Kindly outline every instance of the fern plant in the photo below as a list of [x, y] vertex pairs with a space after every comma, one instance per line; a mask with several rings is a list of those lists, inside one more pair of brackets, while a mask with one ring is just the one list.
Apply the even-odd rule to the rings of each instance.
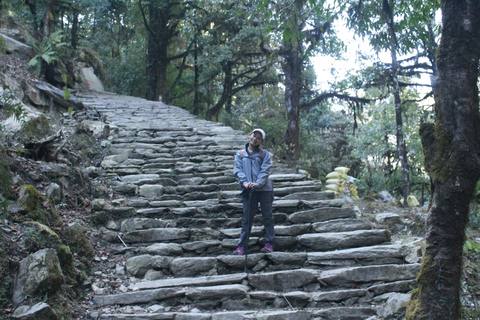
[[69, 43], [63, 42], [64, 36], [62, 29], [51, 34], [50, 36], [43, 40], [39, 47], [37, 46], [34, 41], [31, 41], [33, 46], [39, 53], [30, 60], [28, 64], [30, 66], [34, 69], [37, 74], [40, 74], [42, 61], [49, 65], [53, 61], [58, 59], [58, 50], [60, 47], [67, 46]]
[[[24, 110], [22, 105], [17, 99], [15, 94], [12, 90], [5, 86], [3, 86], [3, 90], [1, 90], [0, 99], [0, 107], [4, 107], [0, 111], [0, 120], [3, 118], [8, 117], [13, 114], [21, 123], [25, 122], [26, 114], [25, 110]], [[0, 123], [0, 130], [4, 129], [3, 128]]]

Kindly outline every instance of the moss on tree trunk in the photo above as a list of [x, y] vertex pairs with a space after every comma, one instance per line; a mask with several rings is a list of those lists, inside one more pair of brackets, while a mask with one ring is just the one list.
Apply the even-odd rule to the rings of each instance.
[[480, 5], [478, 1], [463, 1], [444, 0], [442, 4], [443, 20], [442, 38], [437, 57], [438, 79], [435, 85], [435, 124], [423, 124], [420, 131], [425, 154], [425, 165], [432, 182], [432, 203], [427, 222], [426, 250], [420, 273], [417, 278], [418, 288], [413, 292], [406, 314], [406, 319], [461, 319], [460, 282], [462, 271], [462, 253], [465, 236], [465, 228], [468, 221], [469, 207], [477, 181], [480, 177], [480, 119], [478, 107], [478, 92], [477, 83], [480, 52], [479, 38], [480, 22]]

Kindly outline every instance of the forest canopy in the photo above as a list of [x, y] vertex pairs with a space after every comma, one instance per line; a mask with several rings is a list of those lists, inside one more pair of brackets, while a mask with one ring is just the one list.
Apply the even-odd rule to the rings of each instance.
[[[438, 1], [432, 1], [323, 1], [285, 0], [273, 2], [265, 0], [246, 1], [96, 0], [1, 0], [2, 11], [27, 24], [40, 57], [48, 47], [53, 54], [51, 64], [55, 64], [57, 59], [77, 59], [79, 49], [86, 48], [92, 54], [97, 75], [101, 77], [107, 91], [158, 100], [181, 107], [202, 118], [218, 121], [247, 132], [255, 127], [262, 127], [268, 134], [266, 145], [278, 158], [294, 162], [299, 169], [308, 171], [313, 178], [324, 179], [326, 174], [339, 165], [351, 168], [350, 174], [358, 178], [357, 189], [366, 196], [386, 189], [401, 199], [411, 193], [424, 201], [428, 200], [429, 181], [423, 166], [423, 155], [418, 130], [421, 121], [433, 121], [432, 92], [429, 84], [418, 85], [418, 79], [436, 75], [435, 52], [440, 31]], [[356, 60], [347, 62], [352, 69], [344, 74], [334, 69], [321, 75], [324, 85], [319, 86], [316, 71], [322, 68], [322, 57], [341, 61], [352, 48], [343, 34], [348, 29], [358, 43], [364, 43], [368, 51], [356, 53]], [[49, 42], [60, 42], [66, 46], [48, 46]], [[380, 52], [387, 56], [393, 59], [379, 59]], [[44, 39], [36, 43], [33, 39]]]

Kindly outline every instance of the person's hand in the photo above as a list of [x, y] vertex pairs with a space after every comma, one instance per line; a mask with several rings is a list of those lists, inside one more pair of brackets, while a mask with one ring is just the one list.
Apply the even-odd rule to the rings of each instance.
[[245, 182], [244, 187], [248, 189], [253, 188], [257, 188], [260, 186], [256, 183], [250, 182], [247, 183], [246, 184]]

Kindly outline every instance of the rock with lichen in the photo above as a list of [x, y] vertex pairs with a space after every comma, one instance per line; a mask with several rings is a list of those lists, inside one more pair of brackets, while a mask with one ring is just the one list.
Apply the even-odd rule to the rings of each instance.
[[38, 296], [42, 296], [46, 294], [52, 294], [58, 291], [58, 290], [65, 281], [57, 254], [54, 249], [49, 248], [40, 250], [28, 256], [20, 262], [19, 271], [15, 278], [12, 300], [14, 305], [18, 305], [24, 301], [25, 301], [26, 297], [34, 295]]
[[38, 201], [40, 197], [40, 193], [34, 186], [30, 185], [23, 185], [20, 189], [18, 196], [18, 200], [19, 204], [23, 207], [29, 212], [33, 212], [37, 207]]

